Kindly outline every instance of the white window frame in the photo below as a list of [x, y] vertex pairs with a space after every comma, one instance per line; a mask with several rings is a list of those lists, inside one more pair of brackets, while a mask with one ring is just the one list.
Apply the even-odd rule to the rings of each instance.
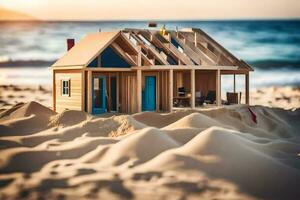
[[[70, 97], [70, 91], [71, 93], [70, 86], [70, 78], [65, 78], [61, 80], [61, 95], [63, 96]], [[64, 86], [64, 82], [65, 82], [69, 85], [65, 86]]]

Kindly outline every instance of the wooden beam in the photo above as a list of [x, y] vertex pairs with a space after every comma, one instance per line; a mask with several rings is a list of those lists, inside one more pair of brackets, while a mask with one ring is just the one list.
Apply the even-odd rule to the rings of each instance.
[[172, 112], [173, 108], [173, 69], [170, 69], [169, 72], [169, 82], [168, 86], [169, 92], [169, 111]]
[[237, 75], [233, 74], [233, 92], [236, 93], [236, 76]]
[[86, 83], [85, 78], [85, 72], [86, 71], [82, 70], [81, 86], [81, 90], [82, 94], [81, 93], [82, 98], [81, 103], [81, 111], [85, 111], [85, 102], [86, 104], [85, 99], [85, 94], [86, 88], [85, 81]]
[[201, 70], [235, 70], [238, 68], [235, 66], [208, 66], [190, 65], [155, 65], [151, 66], [144, 66], [138, 67], [134, 66], [130, 68], [134, 70], [137, 70], [135, 69], [150, 70], [167, 70], [171, 69], [178, 70], [188, 70], [192, 69]]
[[177, 39], [175, 32], [174, 34], [173, 32], [172, 37], [183, 49], [184, 53], [186, 53], [193, 61], [199, 65], [201, 65], [201, 59], [198, 54], [191, 49], [190, 46], [187, 45], [186, 42], [184, 42], [178, 38]]
[[141, 46], [137, 46], [138, 51], [137, 62], [137, 66], [142, 66], [142, 57]]
[[129, 64], [133, 65], [137, 65], [137, 64], [134, 59], [135, 58], [133, 58], [127, 53], [115, 42], [114, 41], [111, 45], [117, 52], [120, 56], [124, 58]]
[[117, 112], [120, 112], [120, 108], [119, 110], [120, 104], [120, 86], [119, 88], [120, 80], [120, 72], [117, 72], [116, 78], [117, 76], [116, 80], [117, 88], [116, 86], [117, 89], [116, 94], [117, 92], [116, 99], [116, 104]]
[[246, 99], [245, 100], [246, 104], [250, 105], [248, 104], [250, 104], [249, 99], [249, 72], [245, 74], [245, 97]]
[[52, 93], [52, 99], [53, 97], [52, 102], [53, 106], [53, 110], [56, 111], [56, 78], [55, 80], [56, 76], [55, 78], [56, 74], [55, 76], [55, 70], [53, 70], [52, 73], [53, 84]]
[[[192, 38], [191, 35], [193, 33], [179, 33], [179, 37], [186, 39], [185, 40], [185, 44], [189, 46], [201, 59], [203, 62], [202, 61], [201, 65], [216, 65], [215, 61], [208, 55], [207, 56], [206, 51], [200, 50], [202, 49], [198, 48], [198, 38], [196, 32]], [[205, 47], [201, 48], [203, 49]]]
[[134, 71], [130, 68], [112, 68], [114, 67], [108, 68], [104, 67], [96, 68], [92, 68], [91, 67], [83, 69], [86, 71], [90, 71], [103, 72], [127, 72]]
[[154, 54], [154, 55], [160, 63], [165, 65], [169, 65], [169, 64], [165, 58], [159, 53], [156, 50], [154, 46], [149, 46], [144, 43], [137, 34], [136, 36], [135, 33], [130, 34], [132, 35], [132, 37], [136, 39], [140, 45], [141, 45], [149, 51]]
[[194, 109], [195, 109], [195, 69], [192, 69], [191, 72], [191, 108]]
[[216, 104], [217, 106], [221, 106], [221, 87], [220, 89], [221, 83], [221, 76], [219, 68], [216, 72]]
[[138, 112], [141, 112], [142, 110], [142, 72], [140, 68], [138, 71], [137, 69], [137, 104]]
[[92, 86], [93, 82], [92, 77], [92, 71], [88, 71], [87, 82], [87, 111], [88, 113], [92, 113]]

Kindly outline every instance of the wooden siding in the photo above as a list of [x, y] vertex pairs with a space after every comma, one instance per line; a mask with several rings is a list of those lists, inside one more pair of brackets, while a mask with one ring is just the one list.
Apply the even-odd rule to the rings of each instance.
[[120, 87], [119, 94], [120, 108], [120, 112], [127, 113], [133, 113], [138, 112], [137, 99], [137, 76], [136, 72], [120, 72], [119, 89]]
[[216, 91], [216, 71], [200, 71], [196, 70], [195, 75], [195, 90], [196, 92], [201, 91], [201, 95], [204, 96], [202, 95], [206, 96], [208, 92], [208, 91], [213, 90], [211, 91]]
[[[61, 112], [66, 109], [75, 110], [84, 110], [83, 98], [81, 98], [85, 95], [83, 94], [82, 73], [80, 70], [69, 71], [63, 70], [59, 70], [55, 71], [55, 98], [56, 96], [55, 102], [56, 112]], [[63, 96], [62, 93], [62, 80], [66, 80], [67, 79], [71, 80], [70, 81], [70, 92], [69, 96]]]

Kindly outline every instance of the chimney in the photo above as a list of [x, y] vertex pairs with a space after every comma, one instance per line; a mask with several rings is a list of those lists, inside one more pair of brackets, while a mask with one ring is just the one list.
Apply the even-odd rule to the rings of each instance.
[[67, 50], [69, 51], [75, 44], [75, 40], [73, 39], [67, 39]]

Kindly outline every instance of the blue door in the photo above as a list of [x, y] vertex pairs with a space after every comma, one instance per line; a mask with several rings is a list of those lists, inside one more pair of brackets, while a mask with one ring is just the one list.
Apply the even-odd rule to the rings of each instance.
[[104, 76], [100, 76], [98, 77], [93, 77], [92, 88], [92, 113], [95, 114], [100, 114], [106, 112], [106, 80]]
[[156, 77], [154, 76], [145, 76], [145, 86], [143, 91], [142, 92], [142, 111], [155, 111], [156, 109]]

